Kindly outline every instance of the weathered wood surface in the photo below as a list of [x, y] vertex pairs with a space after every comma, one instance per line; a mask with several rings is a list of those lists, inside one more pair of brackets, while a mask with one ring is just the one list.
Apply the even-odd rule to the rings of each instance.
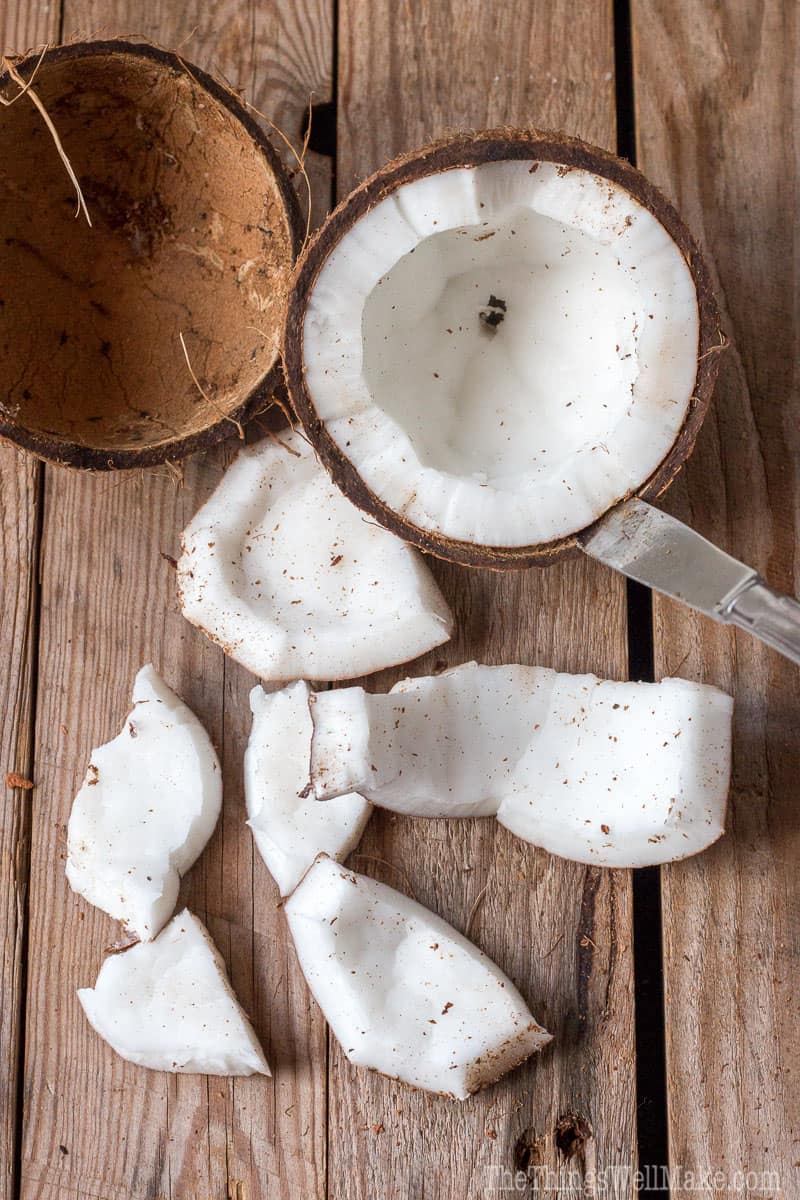
[[4, 668], [0, 674], [0, 710], [4, 715], [0, 738], [0, 765], [3, 806], [0, 815], [0, 994], [3, 998], [0, 1017], [0, 1198], [10, 1200], [13, 1194], [17, 1127], [17, 1092], [24, 977], [24, 925], [28, 869], [31, 791], [10, 785], [13, 773], [28, 781], [33, 777], [33, 689], [36, 587], [40, 469], [18, 452], [6, 447], [0, 451], [0, 551], [3, 567], [0, 576], [0, 652]]
[[[38, 589], [39, 523], [43, 467], [11, 447], [0, 445], [0, 793], [3, 802], [0, 812], [0, 1200], [11, 1200], [17, 1189], [17, 1145], [19, 1134], [19, 1072], [24, 996], [26, 913], [30, 840], [30, 814], [37, 797], [32, 791], [8, 785], [7, 776], [15, 774], [29, 781], [34, 777], [34, 711]], [[30, 45], [55, 36], [59, 13], [13, 4], [0, 10], [0, 33], [3, 49], [22, 51]], [[0, 280], [0, 298], [9, 282]]]
[[[288, 949], [276, 892], [244, 826], [241, 761], [249, 723], [249, 678], [183, 620], [176, 606], [173, 573], [160, 552], [176, 553], [179, 531], [216, 483], [236, 444], [187, 466], [183, 488], [166, 470], [91, 478], [48, 468], [45, 498], [36, 766], [38, 787], [33, 815], [22, 1194], [28, 1200], [95, 1196], [100, 1200], [322, 1197], [325, 1186], [325, 1031]], [[272, 1081], [172, 1077], [138, 1070], [121, 1061], [91, 1033], [77, 1002], [75, 987], [92, 983], [115, 929], [110, 921], [70, 893], [63, 876], [65, 823], [91, 747], [115, 733], [129, 705], [135, 670], [151, 659], [207, 725], [223, 760], [225, 798], [223, 818], [203, 858], [186, 882], [185, 900], [207, 922], [229, 966], [234, 985], [261, 1037], [276, 1074]], [[64, 14], [64, 37], [86, 30], [107, 35], [136, 31], [166, 44], [182, 46], [187, 57], [220, 72], [296, 136], [311, 90], [323, 100], [330, 87], [332, 43], [330, 9], [324, 2], [277, 3], [259, 8], [232, 0], [214, 7], [153, 4], [144, 15], [138, 4], [94, 5], [67, 2]]]
[[[800, 49], [796, 7], [793, 3], [726, 4], [699, 7], [688, 0], [634, 0], [634, 59], [640, 165], [676, 199], [716, 264], [722, 308], [733, 347], [724, 355], [715, 404], [682, 480], [670, 493], [667, 507], [743, 560], [759, 568], [775, 586], [799, 595], [800, 397], [797, 384], [798, 328], [797, 84]], [[656, 601], [656, 669], [714, 682], [736, 693], [735, 766], [729, 833], [710, 854], [664, 871], [663, 902], [669, 1105], [674, 1196], [689, 1196], [684, 1170], [705, 1178], [718, 1170], [734, 1195], [737, 1172], [755, 1172], [754, 1195], [798, 1195], [800, 1150], [800, 1006], [798, 1002], [798, 777], [800, 773], [800, 674], [787, 661], [744, 635], [734, 637], [667, 601]]]
[[[491, 1197], [525, 1163], [573, 1172], [572, 1197], [586, 1169], [629, 1168], [636, 1162], [630, 880], [625, 873], [599, 874], [536, 854], [486, 822], [452, 826], [376, 817], [354, 865], [412, 892], [464, 930], [483, 887], [471, 934], [513, 977], [558, 1042], [502, 1085], [458, 1107], [355, 1072], [331, 1044], [288, 948], [275, 891], [243, 825], [240, 760], [249, 725], [249, 677], [181, 620], [163, 551], [175, 553], [178, 531], [215, 484], [236, 443], [189, 465], [182, 490], [165, 472], [88, 479], [38, 466], [0, 447], [1, 768], [36, 778], [35, 792], [6, 791], [0, 826], [0, 1200], [208, 1200]], [[737, 347], [725, 357], [716, 407], [668, 506], [789, 590], [800, 591], [795, 545], [800, 441], [795, 358], [793, 74], [799, 57], [794, 6], [779, 0], [699, 6], [689, 0], [632, 0], [638, 161], [677, 201], [718, 265], [723, 307]], [[657, 600], [655, 669], [711, 680], [737, 691], [737, 758], [731, 833], [710, 855], [664, 873], [665, 977], [672, 1166], [697, 1173], [721, 1171], [732, 1197], [736, 1171], [766, 1172], [765, 1197], [796, 1192], [798, 1122], [794, 783], [798, 773], [798, 674], [777, 656]], [[91, 746], [114, 734], [128, 706], [134, 671], [151, 659], [205, 721], [222, 754], [226, 788], [225, 813], [213, 841], [186, 883], [185, 898], [212, 929], [276, 1072], [274, 1081], [220, 1081], [150, 1074], [125, 1065], [89, 1033], [74, 988], [93, 981], [114, 926], [70, 893], [63, 878], [64, 825]], [[525, 2], [338, 0], [338, 193], [388, 157], [449, 128], [505, 122], [556, 126], [614, 146], [613, 5]], [[331, 98], [334, 0], [220, 0], [214, 6], [65, 0], [63, 36], [143, 33], [220, 72], [296, 138], [307, 101]], [[502, 577], [436, 567], [460, 623], [455, 641], [420, 664], [515, 660], [625, 674], [625, 590], [617, 578], [585, 562]], [[18, 50], [58, 35], [60, 6], [6, 0], [0, 19], [5, 49]], [[583, 1153], [566, 1163], [554, 1142], [555, 1121], [570, 1111], [588, 1119], [594, 1132]], [[311, 158], [317, 219], [329, 201], [330, 163]], [[41, 594], [37, 587], [38, 506], [44, 476]], [[31, 878], [27, 978], [23, 978], [27, 879]], [[23, 1000], [25, 1020], [24, 1079], [16, 1079]], [[694, 1195], [674, 1173], [674, 1197]], [[621, 1174], [617, 1196], [632, 1195]]]
[[[557, 1042], [498, 1086], [456, 1107], [354, 1070], [335, 1046], [331, 1047], [329, 1153], [331, 1198], [496, 1196], [526, 1162], [553, 1174], [564, 1167], [562, 1197], [581, 1195], [584, 1168], [631, 1167], [635, 1160], [635, 1101], [629, 875], [601, 873], [538, 854], [489, 822], [422, 822], [376, 813], [360, 850], [392, 867], [355, 856], [354, 865], [410, 892], [464, 930], [477, 897], [487, 889], [471, 927], [473, 938], [510, 974]], [[613, 35], [610, 4], [528, 3], [395, 4], [392, 0], [345, 0], [340, 4], [337, 181], [340, 195], [390, 157], [451, 129], [509, 123], [562, 127], [608, 146], [615, 145]], [[494, 574], [435, 565], [436, 573], [457, 617], [455, 638], [410, 672], [441, 662], [539, 662], [623, 677], [626, 667], [625, 591], [620, 580], [586, 562], [574, 561], [546, 572]], [[595, 1133], [585, 1150], [567, 1163], [553, 1141], [556, 1122], [569, 1111], [585, 1118]], [[380, 688], [409, 672], [405, 667], [367, 685]]]

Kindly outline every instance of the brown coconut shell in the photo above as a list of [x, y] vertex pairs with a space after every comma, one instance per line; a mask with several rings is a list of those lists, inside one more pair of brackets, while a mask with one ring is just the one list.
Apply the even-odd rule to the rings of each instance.
[[[76, 195], [44, 120], [27, 95], [0, 110], [0, 353], [4, 378], [0, 393], [0, 435], [50, 462], [91, 469], [142, 467], [177, 459], [213, 444], [267, 405], [281, 379], [279, 347], [288, 289], [302, 234], [299, 206], [287, 169], [260, 125], [235, 93], [180, 57], [155, 46], [114, 40], [70, 44], [30, 56], [16, 64], [47, 110], [81, 186], [93, 227], [76, 210]], [[20, 91], [8, 72], [0, 78], [0, 91], [9, 101]]]
[[710, 403], [718, 369], [718, 351], [722, 346], [719, 312], [706, 262], [688, 228], [665, 196], [630, 163], [598, 147], [561, 133], [501, 128], [449, 137], [390, 162], [354, 189], [331, 214], [300, 257], [289, 298], [284, 343], [284, 369], [293, 406], [326, 469], [349, 499], [388, 529], [427, 552], [462, 565], [495, 569], [522, 568], [547, 565], [577, 548], [579, 533], [549, 543], [510, 548], [469, 543], [420, 528], [386, 505], [364, 482], [354, 465], [339, 448], [316, 413], [314, 400], [305, 383], [303, 336], [306, 308], [321, 270], [332, 250], [361, 217], [402, 185], [442, 171], [506, 160], [560, 163], [566, 171], [580, 167], [623, 187], [657, 218], [680, 248], [690, 269], [698, 298], [700, 326], [696, 380], [686, 418], [670, 451], [646, 481], [633, 494], [652, 501], [666, 490], [691, 452]]

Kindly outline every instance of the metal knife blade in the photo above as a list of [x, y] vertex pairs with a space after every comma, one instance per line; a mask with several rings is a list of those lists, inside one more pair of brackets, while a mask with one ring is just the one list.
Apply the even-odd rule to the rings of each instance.
[[614, 506], [588, 533], [579, 537], [579, 542], [586, 553], [627, 576], [712, 617], [724, 620], [726, 611], [737, 596], [759, 578], [758, 573], [730, 556], [680, 521], [641, 500], [634, 498]]

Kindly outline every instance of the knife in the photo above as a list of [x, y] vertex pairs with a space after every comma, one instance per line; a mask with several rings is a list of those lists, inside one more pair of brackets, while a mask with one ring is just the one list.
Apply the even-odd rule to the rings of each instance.
[[633, 498], [616, 505], [596, 524], [577, 538], [584, 552], [625, 575], [691, 607], [721, 623], [744, 629], [794, 662], [800, 665], [800, 603], [794, 598], [774, 591], [755, 570], [739, 562], [677, 519], [639, 499]]

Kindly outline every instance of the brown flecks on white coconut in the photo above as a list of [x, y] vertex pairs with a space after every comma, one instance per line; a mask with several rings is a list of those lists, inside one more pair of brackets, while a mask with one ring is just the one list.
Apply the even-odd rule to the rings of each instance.
[[177, 915], [153, 942], [137, 944], [104, 960], [94, 988], [78, 990], [78, 997], [93, 1028], [122, 1057], [138, 1065], [161, 1071], [229, 1076], [234, 1075], [271, 1074], [261, 1046], [229, 983], [224, 963], [203, 924], [187, 908]]
[[284, 897], [291, 892], [318, 855], [323, 852], [338, 860], [344, 859], [357, 845], [372, 810], [372, 804], [355, 794], [343, 795], [323, 805], [307, 792], [309, 755], [313, 728], [309, 708], [309, 687], [302, 681], [273, 694], [266, 694], [261, 687], [254, 688], [249, 696], [253, 721], [244, 764], [244, 781], [248, 820], [258, 849]]
[[[372, 209], [334, 249], [318, 278], [305, 319], [306, 386], [328, 431], [341, 448], [347, 429], [348, 454], [370, 490], [409, 520], [451, 537], [495, 546], [545, 543], [580, 530], [648, 477], [667, 453], [686, 415], [695, 379], [699, 321], [692, 276], [681, 252], [657, 220], [625, 191], [584, 170], [564, 175], [548, 162], [532, 177], [525, 162], [490, 163], [410, 182]], [[478, 228], [480, 201], [493, 212], [492, 232], [464, 242], [463, 228]], [[476, 303], [475, 295], [504, 297], [506, 309]], [[607, 447], [604, 460], [593, 452], [600, 443]]]
[[349, 1061], [417, 1087], [461, 1099], [498, 1079], [551, 1040], [550, 1035], [537, 1024], [517, 989], [486, 955], [436, 915], [394, 889], [348, 870], [321, 856], [286, 903], [285, 910], [304, 976]]
[[367, 519], [335, 488], [302, 435], [287, 431], [278, 442], [268, 439], [242, 450], [207, 503], [197, 513], [183, 534], [183, 551], [178, 564], [178, 585], [183, 614], [220, 644], [228, 654], [266, 681], [351, 678], [412, 659], [449, 639], [453, 617], [419, 553]]
[[495, 816], [515, 834], [560, 856], [607, 867], [638, 866], [684, 858], [705, 848], [723, 833], [730, 774], [732, 699], [718, 689], [680, 679], [666, 679], [657, 684], [604, 681], [592, 675], [568, 675], [545, 668], [517, 666], [488, 667], [470, 663], [435, 676], [404, 680], [387, 695], [371, 695], [357, 687], [312, 695], [311, 787], [320, 800], [351, 790], [392, 811], [431, 817]]
[[710, 396], [717, 367], [703, 358], [710, 343], [717, 341], [718, 315], [705, 265], [682, 221], [663, 197], [631, 165], [567, 136], [503, 129], [453, 137], [388, 165], [358, 187], [331, 217], [301, 259], [286, 322], [285, 359], [294, 406], [327, 467], [349, 496], [377, 519], [425, 549], [470, 565], [509, 566], [546, 561], [573, 545], [575, 535], [633, 491], [653, 496], [666, 486], [691, 447]]
[[133, 706], [116, 738], [93, 751], [84, 782], [75, 799], [68, 824], [67, 878], [73, 890], [123, 923], [127, 930], [144, 940], [154, 937], [174, 911], [181, 877], [192, 866], [212, 834], [220, 812], [222, 797], [221, 766], [207, 733], [196, 717], [149, 664], [139, 671], [134, 685]]

